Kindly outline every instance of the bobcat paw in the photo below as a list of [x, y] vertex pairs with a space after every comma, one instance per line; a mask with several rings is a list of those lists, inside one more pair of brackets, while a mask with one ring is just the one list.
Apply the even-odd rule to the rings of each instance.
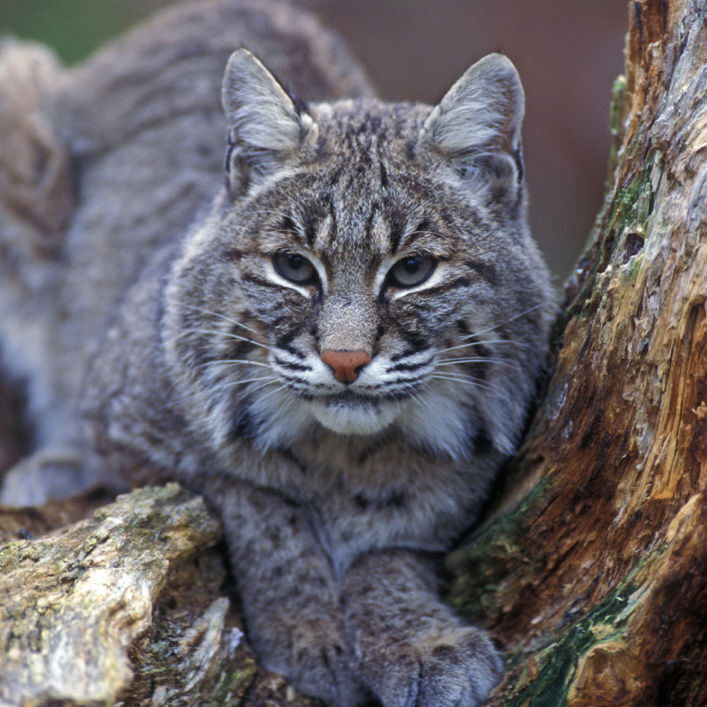
[[52, 499], [64, 499], [81, 493], [94, 486], [103, 485], [117, 492], [126, 490], [124, 485], [118, 480], [106, 475], [105, 470], [87, 455], [68, 449], [51, 447], [40, 451], [20, 461], [5, 474], [0, 491], [0, 503], [13, 506], [38, 506]]
[[337, 640], [336, 632], [323, 620], [318, 627], [304, 621], [289, 627], [288, 635], [280, 636], [261, 629], [260, 635], [252, 636], [255, 648], [267, 668], [283, 674], [295, 687], [305, 694], [319, 698], [337, 707], [353, 707], [366, 703], [370, 695], [366, 687], [352, 671], [350, 665], [350, 652], [346, 644]]
[[501, 677], [502, 663], [497, 651], [487, 636], [481, 631], [472, 627], [459, 627], [429, 636], [421, 636], [418, 642], [390, 646], [386, 652], [390, 664], [374, 666], [369, 663], [366, 673], [375, 675], [369, 682], [385, 707], [411, 707], [415, 705], [442, 707], [473, 707], [482, 703]]
[[364, 686], [353, 673], [343, 652], [338, 646], [328, 646], [313, 650], [307, 655], [299, 654], [298, 676], [295, 682], [304, 693], [316, 696], [337, 707], [353, 707], [363, 704], [369, 695]]
[[20, 506], [39, 506], [50, 499], [68, 497], [85, 490], [88, 484], [82, 483], [82, 462], [79, 456], [70, 451], [50, 449], [38, 452], [22, 460], [6, 473], [0, 495], [0, 502], [7, 505]]

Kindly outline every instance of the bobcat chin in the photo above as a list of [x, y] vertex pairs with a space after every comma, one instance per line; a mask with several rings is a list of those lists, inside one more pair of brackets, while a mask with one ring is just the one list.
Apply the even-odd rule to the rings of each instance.
[[[489, 638], [441, 602], [435, 588], [435, 562], [477, 518], [499, 469], [518, 442], [545, 359], [553, 299], [547, 270], [528, 230], [520, 132], [525, 104], [520, 80], [509, 58], [494, 53], [473, 64], [435, 106], [381, 102], [342, 45], [308, 16], [284, 5], [243, 1], [186, 4], [164, 14], [37, 91], [60, 160], [74, 165], [76, 204], [64, 199], [65, 225], [40, 234], [52, 243], [40, 252], [27, 244], [38, 226], [10, 200], [0, 202], [0, 244], [10, 256], [0, 267], [0, 327], [6, 368], [28, 381], [28, 411], [35, 417], [38, 452], [8, 474], [5, 501], [23, 501], [23, 480], [52, 470], [52, 449], [70, 454], [82, 480], [101, 474], [135, 484], [175, 479], [205, 495], [220, 512], [250, 640], [264, 665], [283, 673], [300, 689], [336, 705], [358, 705], [376, 698], [386, 705], [477, 705], [501, 678], [501, 658]], [[31, 332], [13, 310], [19, 300], [34, 317]]]

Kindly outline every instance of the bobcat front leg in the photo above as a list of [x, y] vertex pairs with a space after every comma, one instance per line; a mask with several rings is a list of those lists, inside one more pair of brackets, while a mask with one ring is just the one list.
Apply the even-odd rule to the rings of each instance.
[[220, 511], [251, 643], [265, 666], [283, 674], [301, 690], [341, 706], [356, 705], [365, 700], [367, 692], [351, 670], [351, 652], [345, 640], [343, 621], [340, 611], [338, 590], [329, 561], [321, 549], [301, 508], [283, 498], [280, 494], [241, 483], [229, 483], [211, 496]]
[[500, 678], [501, 661], [489, 638], [480, 630], [466, 624], [441, 602], [434, 589], [435, 581], [433, 572], [413, 552], [391, 551], [368, 555], [360, 559], [346, 572], [341, 583], [342, 601], [348, 639], [353, 648], [358, 673], [373, 690], [386, 707], [424, 705], [469, 707], [481, 703]]

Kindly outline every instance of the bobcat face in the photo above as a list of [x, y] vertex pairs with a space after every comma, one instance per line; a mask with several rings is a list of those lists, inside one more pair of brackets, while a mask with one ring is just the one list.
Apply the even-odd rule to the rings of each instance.
[[[405, 176], [389, 174], [383, 187], [378, 164], [356, 171], [368, 153], [362, 153], [353, 169], [337, 170], [338, 164], [306, 174], [300, 172], [276, 186], [267, 200], [260, 191], [257, 203], [267, 202], [269, 207], [256, 213], [250, 229], [252, 256], [243, 259], [240, 272], [243, 296], [269, 335], [267, 361], [284, 388], [273, 400], [298, 399], [298, 418], [313, 418], [324, 427], [342, 434], [375, 434], [404, 417], [413, 427], [441, 394], [451, 406], [465, 407], [476, 381], [482, 389], [484, 373], [477, 361], [461, 364], [456, 373], [452, 366], [439, 366], [443, 348], [461, 343], [454, 330], [469, 331], [470, 305], [487, 286], [477, 270], [458, 256], [469, 251], [468, 235], [447, 226], [434, 206], [420, 207], [420, 195], [432, 191], [431, 183], [410, 184], [410, 166]], [[329, 185], [328, 193], [322, 194], [321, 184]], [[471, 345], [463, 350], [473, 355]]]
[[[235, 109], [228, 165], [228, 190], [205, 227], [188, 242], [171, 287], [172, 327], [177, 329], [173, 354], [185, 378], [202, 392], [209, 430], [218, 430], [218, 445], [244, 436], [265, 447], [290, 444], [320, 427], [341, 435], [375, 435], [392, 429], [432, 452], [455, 457], [469, 456], [482, 442], [510, 452], [525, 405], [513, 397], [526, 398], [539, 364], [528, 351], [544, 333], [546, 314], [540, 306], [548, 296], [534, 271], [543, 270], [524, 223], [519, 155], [468, 147], [448, 151], [443, 139], [455, 141], [439, 127], [441, 109], [366, 101], [314, 106], [300, 113], [272, 77], [260, 74]], [[228, 74], [224, 100], [229, 111]]]

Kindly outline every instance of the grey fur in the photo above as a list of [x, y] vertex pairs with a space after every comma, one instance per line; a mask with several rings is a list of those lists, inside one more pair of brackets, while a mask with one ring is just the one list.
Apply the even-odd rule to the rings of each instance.
[[[29, 381], [29, 407], [36, 423], [38, 452], [9, 473], [4, 499], [38, 501], [45, 492], [68, 493], [101, 475], [135, 484], [173, 478], [204, 494], [221, 513], [251, 641], [265, 664], [284, 673], [304, 690], [337, 705], [358, 705], [374, 694], [386, 705], [477, 705], [500, 676], [500, 659], [486, 635], [460, 621], [437, 597], [430, 558], [444, 551], [477, 517], [499, 467], [517, 443], [545, 355], [552, 299], [548, 275], [526, 224], [520, 141], [524, 94], [510, 60], [493, 54], [470, 68], [435, 108], [377, 101], [353, 59], [309, 17], [274, 3], [218, 2], [183, 5], [130, 34], [70, 73], [62, 72], [40, 49], [12, 43], [0, 55], [0, 74], [35, 60], [47, 70], [32, 78], [42, 134], [57, 162], [46, 194], [32, 196], [29, 215], [12, 199], [2, 199], [0, 308], [5, 367]], [[353, 351], [370, 360], [349, 383], [340, 382], [320, 356], [323, 351]], [[278, 74], [282, 83], [244, 48], [230, 56], [222, 85], [223, 115], [215, 102], [227, 48], [246, 42]], [[19, 111], [13, 91], [0, 83], [0, 120]], [[222, 133], [228, 134], [225, 185], [220, 166]], [[72, 164], [75, 202], [61, 188]], [[31, 209], [51, 210], [52, 218], [32, 219]]]

